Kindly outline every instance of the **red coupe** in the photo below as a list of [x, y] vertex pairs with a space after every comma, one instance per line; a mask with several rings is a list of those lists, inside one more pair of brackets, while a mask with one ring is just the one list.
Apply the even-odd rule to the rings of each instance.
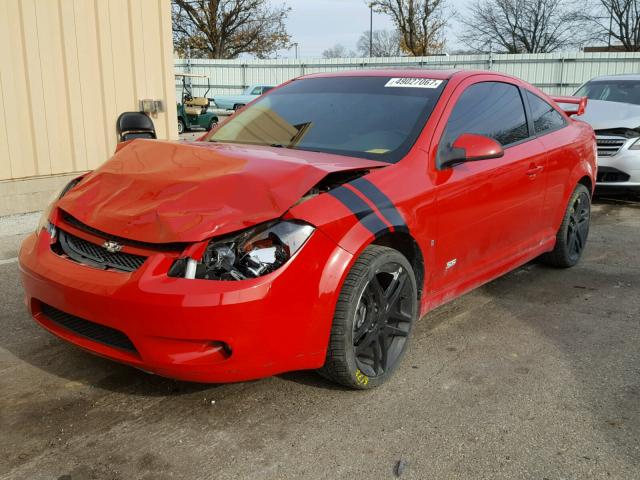
[[[569, 116], [541, 91], [517, 78], [491, 72], [465, 71], [386, 70], [313, 75], [293, 80], [263, 96], [194, 143], [184, 143], [137, 139], [120, 144], [115, 155], [98, 169], [70, 182], [46, 211], [36, 233], [24, 240], [19, 257], [27, 305], [36, 321], [52, 333], [91, 352], [163, 376], [202, 382], [226, 382], [253, 379], [292, 370], [317, 369], [322, 375], [352, 388], [371, 388], [387, 380], [404, 355], [414, 322], [428, 311], [535, 258], [555, 267], [571, 267], [579, 261], [587, 239], [596, 164], [595, 136], [590, 126]], [[559, 100], [584, 110], [584, 99], [565, 97]]]

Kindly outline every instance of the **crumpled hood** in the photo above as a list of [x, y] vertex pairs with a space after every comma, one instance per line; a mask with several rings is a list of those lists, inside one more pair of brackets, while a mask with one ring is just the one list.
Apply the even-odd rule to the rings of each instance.
[[590, 124], [594, 130], [599, 130], [621, 128], [636, 129], [640, 127], [640, 105], [594, 100], [588, 99], [585, 113], [581, 116], [577, 118]]
[[201, 142], [192, 144], [144, 140], [135, 140], [121, 149], [101, 167], [88, 175], [83, 181], [58, 202], [58, 206], [85, 224], [107, 233], [135, 240], [154, 243], [193, 242], [242, 229], [281, 216], [330, 172], [382, 167], [388, 164], [371, 160], [310, 152], [241, 145], [226, 145]]

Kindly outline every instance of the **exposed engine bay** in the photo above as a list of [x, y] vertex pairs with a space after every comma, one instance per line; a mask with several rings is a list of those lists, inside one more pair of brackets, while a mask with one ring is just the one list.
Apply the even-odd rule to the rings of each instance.
[[325, 193], [344, 184], [366, 175], [370, 172], [370, 169], [362, 169], [360, 170], [340, 171], [331, 173], [326, 176], [306, 193], [296, 204], [296, 206], [322, 193]]
[[169, 276], [191, 279], [219, 280], [228, 281], [256, 278], [272, 272], [289, 260], [314, 232], [314, 227], [303, 222], [278, 220], [247, 229], [234, 235], [212, 240], [207, 247], [200, 261], [189, 258], [181, 258], [175, 262], [169, 272]]
[[[182, 258], [173, 263], [168, 276], [195, 279], [234, 281], [256, 278], [273, 272], [289, 260], [307, 240], [315, 230], [314, 226], [298, 221], [280, 220], [264, 223], [210, 242], [200, 260]], [[316, 196], [329, 191], [369, 173], [369, 168], [342, 172], [335, 172], [327, 175], [304, 195], [296, 205]]]
[[[302, 222], [286, 221], [275, 221], [253, 227], [225, 238], [212, 240], [207, 247], [201, 260], [181, 259], [175, 262], [169, 273], [170, 276], [199, 279], [233, 281], [259, 277], [272, 272], [284, 264], [306, 241], [315, 228]], [[330, 173], [305, 194], [297, 204], [338, 187], [368, 173], [369, 169]]]

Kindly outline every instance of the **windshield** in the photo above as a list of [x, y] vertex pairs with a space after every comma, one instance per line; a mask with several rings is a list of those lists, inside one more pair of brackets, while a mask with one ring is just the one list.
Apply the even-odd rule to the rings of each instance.
[[209, 136], [208, 141], [264, 145], [322, 152], [366, 158], [394, 163], [403, 157], [412, 146], [433, 109], [446, 82], [441, 80], [417, 79], [394, 79], [390, 77], [335, 77], [301, 79], [272, 91], [223, 124]]
[[605, 80], [589, 82], [583, 86], [576, 92], [575, 96], [587, 96], [589, 99], [625, 103], [640, 105], [640, 81], [634, 80]]

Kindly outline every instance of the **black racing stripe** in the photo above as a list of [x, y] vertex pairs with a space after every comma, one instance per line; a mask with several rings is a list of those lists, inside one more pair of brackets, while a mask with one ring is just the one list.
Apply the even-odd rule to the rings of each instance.
[[349, 183], [351, 185], [358, 190], [374, 204], [379, 209], [381, 214], [386, 218], [389, 223], [395, 227], [401, 227], [396, 229], [396, 230], [408, 228], [404, 220], [392, 202], [380, 189], [367, 179], [363, 178], [359, 178]]
[[376, 235], [383, 231], [388, 229], [387, 225], [375, 214], [369, 205], [356, 194], [345, 187], [339, 187], [328, 192], [347, 207], [356, 217], [372, 234]]

